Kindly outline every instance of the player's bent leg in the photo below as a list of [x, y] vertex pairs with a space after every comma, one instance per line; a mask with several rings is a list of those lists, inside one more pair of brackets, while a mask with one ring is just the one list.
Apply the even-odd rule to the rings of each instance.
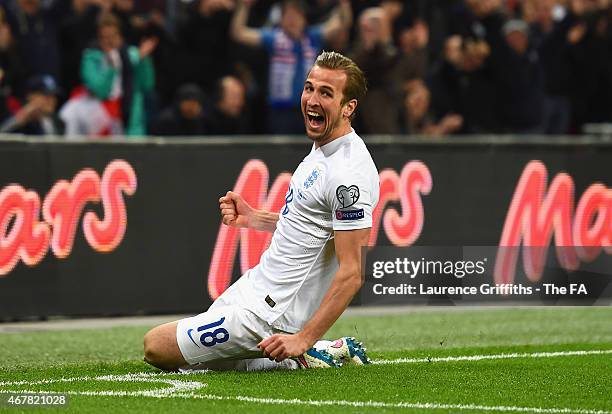
[[250, 312], [237, 305], [217, 305], [212, 307], [207, 311], [198, 315], [180, 320], [176, 326], [176, 340], [181, 353], [188, 365], [209, 365], [220, 361], [249, 359], [262, 357], [262, 351], [256, 347], [263, 338], [272, 335], [271, 327], [267, 323]]
[[190, 318], [180, 320], [177, 326], [177, 342], [182, 353], [189, 366], [180, 368], [182, 371], [208, 369], [215, 371], [231, 370], [254, 371], [277, 369], [284, 369], [334, 367], [339, 366], [327, 352], [311, 349], [301, 356], [294, 359], [287, 359], [279, 363], [262, 357], [262, 351], [256, 346], [261, 340], [279, 332], [274, 329], [266, 322], [251, 312], [237, 305], [213, 306], [208, 311]]
[[145, 334], [144, 339], [144, 360], [148, 363], [163, 370], [173, 371], [187, 364], [182, 354], [178, 345], [176, 336], [178, 321], [174, 321], [155, 327]]
[[252, 313], [238, 306], [232, 305], [214, 306], [206, 312], [192, 317], [169, 323], [154, 328], [145, 335], [145, 361], [163, 370], [185, 370], [189, 371], [207, 369], [217, 371], [233, 370], [252, 371], [276, 369], [317, 368], [339, 367], [342, 363], [368, 363], [364, 348], [352, 338], [342, 338], [337, 341], [321, 341], [301, 356], [278, 363], [261, 357], [261, 351], [256, 345], [264, 338], [277, 333], [264, 321]]

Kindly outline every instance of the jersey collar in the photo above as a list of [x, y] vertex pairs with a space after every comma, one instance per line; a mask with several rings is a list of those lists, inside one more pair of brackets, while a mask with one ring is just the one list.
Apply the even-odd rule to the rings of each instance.
[[[339, 137], [328, 143], [318, 148], [321, 150], [325, 157], [328, 157], [335, 153], [344, 143], [350, 142], [355, 135], [355, 131], [351, 127], [351, 131], [347, 134], [343, 136]], [[313, 151], [317, 150], [316, 149], [313, 143]]]

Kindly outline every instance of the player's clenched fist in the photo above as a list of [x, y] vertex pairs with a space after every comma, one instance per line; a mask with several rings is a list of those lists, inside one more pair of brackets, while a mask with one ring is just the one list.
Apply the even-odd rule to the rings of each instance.
[[254, 210], [240, 195], [229, 190], [227, 194], [219, 199], [221, 216], [222, 216], [222, 222], [227, 225], [237, 227], [249, 227], [249, 218], [252, 214]]

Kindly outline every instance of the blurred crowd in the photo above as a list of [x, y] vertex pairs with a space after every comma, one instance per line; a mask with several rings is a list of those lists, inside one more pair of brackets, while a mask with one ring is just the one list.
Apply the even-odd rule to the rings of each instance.
[[321, 50], [335, 50], [352, 57], [367, 74], [369, 92], [360, 104], [354, 124], [360, 134], [412, 134], [439, 135], [476, 133], [551, 134], [579, 133], [585, 123], [612, 122], [612, 2], [603, 0], [287, 0], [0, 0], [0, 133], [77, 136], [144, 135], [189, 136], [247, 134], [288, 134], [304, 132], [299, 103], [305, 75]]

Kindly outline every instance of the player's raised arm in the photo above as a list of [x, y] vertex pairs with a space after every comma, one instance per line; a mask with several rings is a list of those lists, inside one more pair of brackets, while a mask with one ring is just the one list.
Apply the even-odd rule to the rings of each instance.
[[291, 335], [274, 335], [262, 341], [258, 346], [263, 350], [264, 354], [278, 361], [301, 355], [314, 345], [316, 341], [322, 337], [345, 310], [362, 285], [361, 268], [361, 247], [367, 245], [371, 228], [335, 231], [334, 242], [339, 266], [331, 285], [324, 297], [319, 308], [299, 333]]
[[274, 232], [276, 228], [276, 224], [279, 219], [279, 214], [270, 212], [265, 210], [258, 210], [249, 205], [240, 195], [229, 190], [227, 194], [219, 199], [220, 209], [223, 223], [229, 226], [241, 228], [249, 228], [262, 231]]
[[237, 42], [252, 46], [260, 46], [262, 43], [262, 35], [259, 30], [248, 27], [247, 23], [249, 11], [254, 0], [238, 0], [236, 9], [231, 22], [230, 32], [233, 39]]

